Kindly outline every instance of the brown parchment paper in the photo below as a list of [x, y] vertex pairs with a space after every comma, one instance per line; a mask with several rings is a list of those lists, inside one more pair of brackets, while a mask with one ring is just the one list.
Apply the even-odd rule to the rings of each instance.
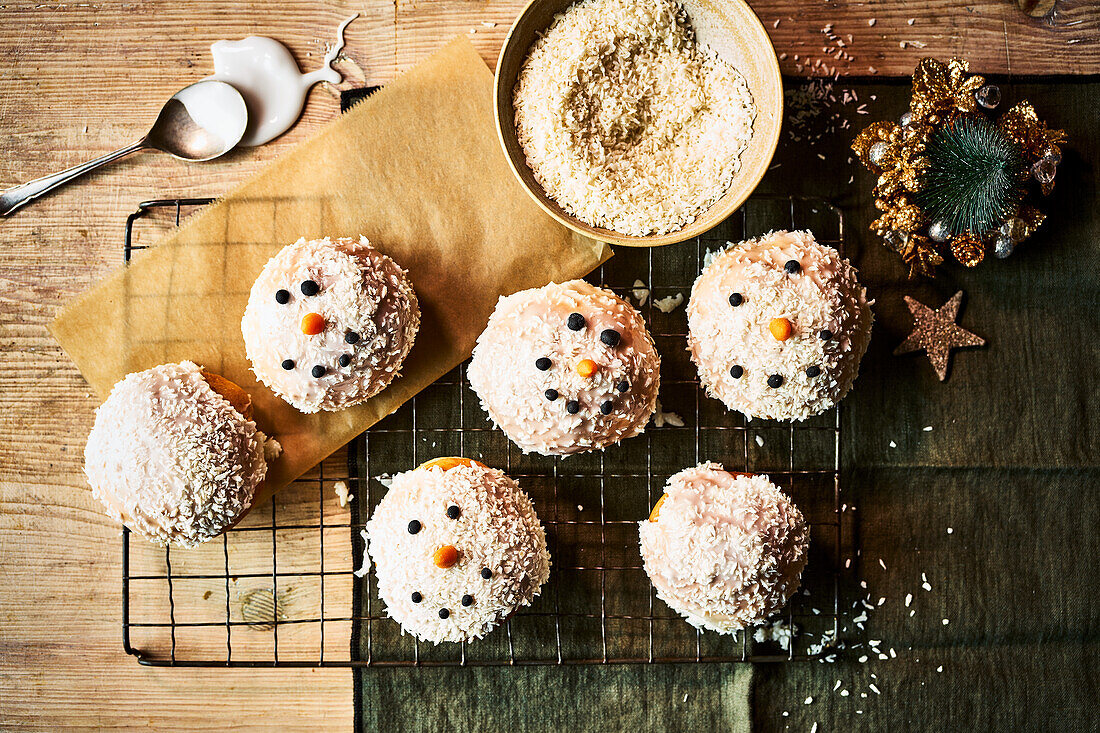
[[[135, 256], [130, 265], [69, 302], [49, 329], [101, 399], [124, 375], [162, 363], [191, 360], [236, 382], [252, 396], [258, 427], [279, 441], [285, 452], [270, 465], [264, 495], [283, 487], [467, 358], [500, 295], [584, 275], [611, 256], [608, 246], [567, 230], [543, 213], [515, 181], [495, 136], [491, 73], [468, 41], [460, 37], [343, 115], [219, 201], [201, 210], [156, 246]], [[269, 258], [300, 237], [362, 235], [408, 270], [422, 309], [422, 326], [399, 379], [363, 406], [304, 416], [256, 381], [246, 358], [240, 325], [251, 284]]]

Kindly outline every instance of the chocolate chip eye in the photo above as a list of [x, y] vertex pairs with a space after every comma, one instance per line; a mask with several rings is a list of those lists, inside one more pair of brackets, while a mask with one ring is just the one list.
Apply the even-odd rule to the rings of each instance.
[[629, 390], [629, 382], [625, 381], [620, 381], [616, 386], [617, 392], [624, 393]]
[[736, 307], [740, 306], [744, 300], [743, 296], [739, 293], [732, 293], [729, 297], [729, 302], [731, 306]]
[[338, 362], [341, 367], [346, 367], [350, 365], [351, 359], [350, 355], [344, 354], [339, 357]]
[[357, 344], [360, 340], [360, 336], [357, 332], [351, 331], [346, 331], [344, 338], [345, 342], [349, 344]]
[[300, 288], [304, 296], [314, 296], [319, 292], [320, 288], [317, 282], [310, 280], [302, 281]]
[[772, 375], [768, 377], [767, 383], [769, 387], [774, 388], [779, 388], [783, 383], [783, 377], [780, 375]]
[[569, 315], [566, 322], [568, 328], [573, 331], [579, 331], [585, 328], [586, 324], [585, 318], [579, 313], [574, 312]]
[[408, 525], [408, 533], [415, 535], [420, 531], [422, 527], [421, 523], [417, 520], [411, 520]]
[[812, 365], [807, 368], [805, 372], [808, 377], [814, 378], [820, 375], [821, 371], [820, 367], [817, 365]]
[[609, 400], [602, 403], [600, 407], [600, 412], [605, 415], [607, 415], [611, 413], [614, 407], [613, 402]]
[[552, 364], [550, 359], [546, 357], [540, 357], [535, 361], [535, 365], [537, 369], [541, 371], [545, 371], [549, 370]]
[[467, 607], [473, 604], [474, 600], [472, 595], [467, 594], [462, 596], [461, 602], [462, 606]]
[[825, 340], [826, 341], [832, 339], [833, 334], [829, 329], [824, 329], [819, 332], [819, 336], [821, 340]]
[[796, 274], [800, 272], [801, 268], [800, 263], [796, 260], [790, 260], [785, 263], [784, 268], [787, 273], [792, 274]]
[[294, 369], [295, 365], [294, 361], [290, 359], [286, 359], [281, 362], [281, 366], [283, 369], [288, 371]]
[[492, 571], [488, 567], [484, 567], [481, 571], [481, 575], [483, 579], [487, 579], [487, 580], [492, 578]]
[[570, 414], [575, 414], [579, 412], [580, 406], [578, 401], [574, 400], [571, 400], [566, 403], [566, 411]]
[[447, 508], [446, 513], [449, 518], [453, 520], [457, 520], [460, 516], [461, 512], [459, 507], [455, 505], [452, 505]]
[[552, 389], [547, 389], [544, 394], [547, 400], [552, 401], [556, 400], [559, 396], [558, 390]]
[[420, 603], [423, 599], [423, 595], [419, 592], [413, 592], [411, 595], [411, 599], [413, 603]]
[[287, 290], [283, 289], [278, 289], [275, 294], [275, 299], [278, 304], [287, 304], [290, 299], [290, 294]]
[[325, 374], [327, 370], [324, 366], [320, 365], [316, 365], [312, 368], [311, 373], [314, 378], [322, 378]]
[[744, 368], [738, 365], [735, 365], [730, 368], [730, 376], [736, 379], [739, 379], [744, 375]]
[[600, 338], [601, 342], [610, 347], [616, 347], [620, 341], [621, 335], [619, 332], [612, 329], [606, 329], [601, 332]]
[[439, 617], [442, 619], [447, 619], [450, 614], [449, 610], [445, 608], [441, 608], [438, 613]]

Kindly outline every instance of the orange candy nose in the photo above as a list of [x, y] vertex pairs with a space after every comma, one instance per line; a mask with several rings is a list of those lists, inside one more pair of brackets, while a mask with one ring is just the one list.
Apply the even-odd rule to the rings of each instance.
[[451, 567], [457, 563], [459, 554], [456, 548], [451, 545], [444, 545], [437, 549], [433, 556], [434, 563], [437, 567], [446, 569]]
[[316, 313], [308, 313], [302, 318], [301, 325], [301, 329], [304, 334], [309, 335], [315, 335], [321, 333], [324, 329], [326, 324], [324, 318], [320, 315]]
[[575, 370], [581, 377], [588, 378], [595, 374], [598, 368], [597, 364], [593, 360], [587, 359], [583, 359], [576, 364]]
[[769, 325], [769, 329], [774, 338], [781, 341], [787, 340], [791, 336], [793, 329], [791, 322], [785, 318], [774, 318]]

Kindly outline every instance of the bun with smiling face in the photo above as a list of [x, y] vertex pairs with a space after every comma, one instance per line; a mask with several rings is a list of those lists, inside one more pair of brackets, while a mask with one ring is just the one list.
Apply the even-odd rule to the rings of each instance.
[[749, 417], [798, 421], [829, 409], [847, 394], [858, 373], [859, 363], [868, 346], [873, 317], [865, 289], [858, 283], [856, 270], [833, 249], [817, 243], [809, 231], [780, 231], [733, 245], [714, 256], [694, 284], [688, 306], [689, 349], [707, 393]]
[[543, 529], [526, 494], [505, 473], [468, 459], [443, 457], [396, 476], [366, 527], [369, 554], [377, 575], [379, 593], [390, 616], [407, 632], [432, 643], [469, 641], [484, 636], [522, 606], [530, 605], [549, 576], [550, 561]]
[[299, 241], [284, 248], [267, 263], [252, 288], [242, 323], [246, 352], [258, 379], [301, 412], [333, 411], [361, 403], [384, 389], [396, 376], [416, 337], [421, 319], [416, 295], [405, 271], [361, 236], [358, 241], [348, 238]]
[[660, 359], [641, 315], [629, 303], [610, 292], [579, 280], [522, 291], [500, 299], [483, 333], [479, 336], [468, 371], [469, 382], [492, 419], [522, 451], [551, 455], [563, 455], [602, 448], [641, 433], [655, 410], [659, 383]]

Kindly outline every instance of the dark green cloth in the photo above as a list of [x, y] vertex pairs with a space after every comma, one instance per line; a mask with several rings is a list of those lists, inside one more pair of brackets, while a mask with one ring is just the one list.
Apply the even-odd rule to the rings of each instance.
[[[811, 146], [785, 137], [761, 192], [826, 196], [845, 207], [848, 251], [876, 303], [874, 336], [855, 388], [843, 405], [845, 532], [852, 566], [841, 577], [846, 649], [836, 661], [758, 665], [753, 676], [753, 727], [760, 730], [874, 730], [1095, 730], [1100, 724], [1095, 708], [1100, 696], [1100, 611], [1097, 606], [1100, 509], [1097, 459], [1100, 226], [1097, 191], [1099, 82], [1061, 79], [1042, 83], [1001, 83], [1006, 106], [1026, 96], [1050, 125], [1066, 129], [1070, 137], [1054, 195], [1043, 205], [1050, 217], [1036, 236], [1005, 261], [993, 260], [973, 270], [949, 265], [934, 282], [910, 283], [900, 262], [870, 234], [872, 175], [847, 162], [847, 146], [861, 125], [904, 112], [909, 84], [851, 84], [871, 114], [860, 117], [847, 107], [853, 126]], [[745, 666], [715, 664], [590, 668], [362, 670], [355, 673], [362, 730], [739, 730], [747, 728], [750, 677]], [[891, 356], [912, 325], [902, 294], [937, 307], [960, 288], [967, 292], [959, 323], [987, 339], [986, 347], [955, 352], [948, 382], [939, 383], [924, 355]], [[869, 595], [873, 606], [863, 630], [851, 621], [865, 609], [851, 606]], [[871, 639], [890, 657], [882, 661], [866, 650]]]

